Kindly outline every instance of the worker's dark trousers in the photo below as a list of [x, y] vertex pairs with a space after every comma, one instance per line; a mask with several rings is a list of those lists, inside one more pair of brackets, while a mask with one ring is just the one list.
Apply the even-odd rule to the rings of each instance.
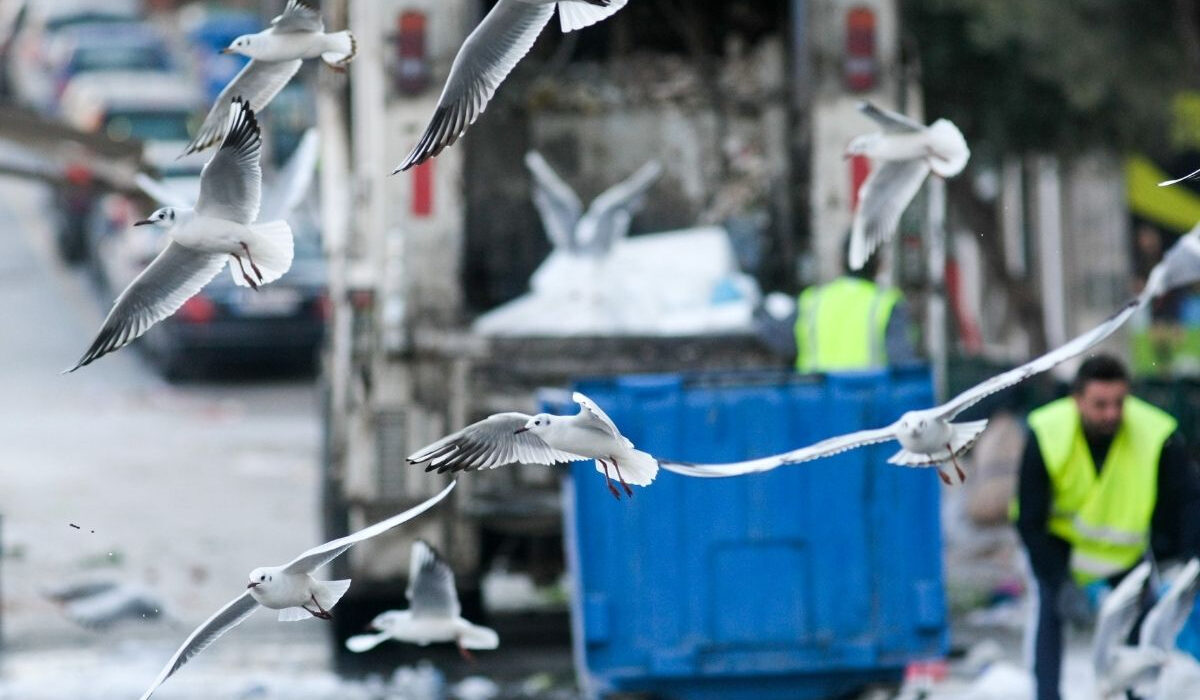
[[1060, 578], [1056, 580], [1036, 578], [1037, 596], [1036, 627], [1033, 651], [1033, 662], [1037, 700], [1060, 700], [1059, 688], [1063, 647], [1062, 615], [1059, 608], [1060, 594], [1065, 581]]

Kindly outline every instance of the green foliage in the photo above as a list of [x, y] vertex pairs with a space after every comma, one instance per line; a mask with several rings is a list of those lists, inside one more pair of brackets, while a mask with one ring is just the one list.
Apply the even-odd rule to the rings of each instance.
[[906, 0], [902, 4], [906, 44], [917, 48], [928, 117], [949, 117], [961, 127], [976, 153], [987, 158], [1003, 152], [1046, 151], [1068, 154], [1099, 145], [1160, 151], [1168, 134], [1170, 97], [1195, 81], [1184, 55], [1185, 36], [1176, 15], [1177, 5], [1190, 6], [1188, 0]]

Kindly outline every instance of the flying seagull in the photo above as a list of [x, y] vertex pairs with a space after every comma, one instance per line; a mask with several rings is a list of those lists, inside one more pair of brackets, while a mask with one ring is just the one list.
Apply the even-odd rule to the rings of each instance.
[[351, 580], [320, 581], [312, 577], [313, 573], [358, 543], [379, 535], [421, 514], [445, 498], [457, 483], [452, 481], [444, 490], [417, 506], [349, 535], [309, 549], [285, 565], [256, 568], [250, 572], [246, 590], [194, 630], [168, 662], [140, 700], [147, 700], [159, 686], [189, 660], [231, 629], [242, 622], [261, 606], [278, 611], [279, 622], [299, 621], [313, 617], [328, 620], [332, 619], [329, 609], [333, 607], [349, 588]]
[[1098, 696], [1102, 698], [1123, 697], [1126, 688], [1141, 687], [1154, 679], [1166, 656], [1162, 649], [1127, 645], [1139, 617], [1149, 605], [1154, 594], [1151, 583], [1152, 563], [1143, 561], [1123, 578], [1120, 582], [1103, 600], [1097, 618], [1092, 647], [1092, 663], [1097, 685]]
[[478, 26], [467, 38], [453, 61], [447, 81], [430, 122], [418, 143], [392, 174], [406, 170], [436, 155], [457, 141], [484, 110], [500, 84], [530, 49], [557, 7], [561, 30], [565, 33], [589, 26], [610, 16], [622, 8], [628, 0], [499, 0]]
[[579, 198], [572, 188], [558, 176], [542, 156], [537, 151], [529, 151], [524, 158], [533, 178], [533, 199], [545, 229], [555, 249], [578, 255], [602, 257], [611, 251], [614, 244], [626, 236], [634, 213], [641, 207], [648, 189], [662, 176], [662, 164], [655, 160], [646, 163], [627, 179], [609, 188], [596, 197], [584, 212]]
[[319, 57], [336, 70], [342, 70], [356, 55], [357, 43], [349, 30], [326, 34], [320, 13], [302, 0], [289, 0], [283, 12], [271, 21], [271, 26], [261, 32], [236, 37], [222, 53], [236, 53], [252, 59], [221, 92], [183, 155], [204, 150], [221, 140], [223, 135], [225, 107], [233, 98], [241, 97], [248, 101], [253, 110], [261, 111], [295, 75], [304, 60]]
[[410, 604], [408, 611], [389, 610], [375, 617], [370, 626], [377, 633], [352, 636], [346, 640], [346, 648], [354, 652], [364, 652], [389, 639], [425, 646], [431, 643], [455, 642], [464, 658], [470, 660], [469, 649], [496, 649], [499, 644], [498, 635], [492, 629], [472, 624], [461, 617], [461, 609], [455, 586], [454, 575], [446, 561], [425, 540], [418, 540], [412, 545], [408, 588], [405, 592]]
[[597, 471], [604, 473], [609, 491], [619, 500], [620, 493], [612, 482], [610, 464], [626, 494], [633, 496], [629, 484], [648, 486], [658, 472], [658, 460], [650, 454], [634, 449], [633, 444], [621, 434], [611, 419], [593, 402], [581, 393], [573, 392], [572, 399], [582, 407], [578, 414], [563, 416], [541, 413], [532, 416], [517, 412], [495, 414], [414, 452], [407, 460], [412, 464], [428, 463], [425, 470], [441, 473], [487, 469], [518, 463], [543, 464], [547, 465], [595, 459]]
[[172, 241], [118, 297], [92, 344], [69, 373], [108, 353], [121, 348], [170, 315], [211, 281], [228, 262], [235, 284], [255, 288], [280, 278], [292, 265], [293, 241], [290, 227], [283, 220], [255, 224], [261, 197], [261, 135], [255, 115], [247, 102], [236, 98], [229, 108], [229, 128], [220, 149], [202, 169], [199, 196], [194, 209], [165, 206], [134, 226], [151, 225], [167, 229]]
[[965, 167], [970, 155], [965, 139], [957, 127], [947, 119], [939, 119], [928, 127], [901, 114], [880, 108], [867, 101], [859, 103], [859, 110], [882, 126], [882, 131], [858, 136], [850, 142], [845, 151], [845, 156], [864, 155], [875, 161], [875, 167], [861, 186], [852, 225], [848, 262], [852, 269], [860, 269], [877, 247], [892, 236], [904, 211], [931, 172], [944, 178], [955, 176]]
[[720, 464], [699, 464], [666, 460], [659, 460], [660, 466], [669, 471], [696, 477], [726, 477], [766, 471], [779, 467], [829, 456], [862, 446], [894, 440], [900, 442], [902, 449], [889, 459], [888, 463], [918, 467], [935, 466], [944, 483], [953, 483], [943, 468], [945, 462], [952, 461], [960, 482], [966, 478], [956, 459], [971, 447], [987, 425], [987, 420], [953, 423], [959, 414], [988, 396], [1017, 384], [1088, 351], [1108, 338], [1138, 310], [1152, 299], [1172, 289], [1200, 281], [1200, 223], [1195, 228], [1175, 243], [1149, 274], [1144, 289], [1099, 325], [1056, 348], [1020, 366], [990, 378], [959, 394], [940, 406], [906, 412], [895, 422], [882, 428], [865, 430], [834, 437], [782, 454], [739, 462]]

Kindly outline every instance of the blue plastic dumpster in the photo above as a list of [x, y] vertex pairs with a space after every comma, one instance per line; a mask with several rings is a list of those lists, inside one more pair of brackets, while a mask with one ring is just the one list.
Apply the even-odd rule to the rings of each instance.
[[[948, 621], [942, 579], [938, 476], [931, 470], [906, 469], [884, 463], [897, 446], [893, 443], [848, 452], [831, 458], [754, 475], [724, 479], [695, 479], [661, 471], [654, 484], [619, 502], [610, 495], [591, 461], [575, 464], [565, 492], [565, 536], [573, 582], [572, 618], [577, 671], [589, 697], [616, 691], [647, 692], [665, 698], [826, 698], [849, 692], [871, 681], [898, 679], [908, 661], [945, 655]], [[816, 378], [779, 374], [642, 375], [580, 381], [575, 386], [596, 401], [638, 447], [663, 457], [700, 462], [732, 461], [777, 453], [841, 433], [885, 424], [906, 410], [933, 405], [929, 372], [921, 370], [899, 373], [855, 373]], [[561, 393], [542, 395], [546, 410], [574, 412], [573, 404]]]

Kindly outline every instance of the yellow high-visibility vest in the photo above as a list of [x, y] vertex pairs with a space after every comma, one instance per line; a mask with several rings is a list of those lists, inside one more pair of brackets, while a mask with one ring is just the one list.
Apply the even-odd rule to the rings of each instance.
[[797, 320], [794, 328], [797, 350], [796, 367], [799, 372], [814, 372], [879, 368], [887, 365], [886, 330], [890, 316], [901, 295], [898, 290], [881, 287], [868, 280], [844, 276], [826, 284], [810, 287], [799, 295]]
[[1052, 486], [1053, 498], [1048, 530], [1071, 544], [1071, 569], [1074, 579], [1082, 584], [1109, 577], [1133, 566], [1142, 556], [1148, 544], [1150, 525], [1156, 503], [1159, 460], [1164, 443], [1176, 429], [1178, 423], [1172, 416], [1135, 397], [1127, 396], [1124, 403], [1122, 423], [1114, 436], [1099, 476], [1084, 436], [1074, 397], [1067, 396], [1040, 407], [1029, 414], [1028, 422], [1036, 438]]

